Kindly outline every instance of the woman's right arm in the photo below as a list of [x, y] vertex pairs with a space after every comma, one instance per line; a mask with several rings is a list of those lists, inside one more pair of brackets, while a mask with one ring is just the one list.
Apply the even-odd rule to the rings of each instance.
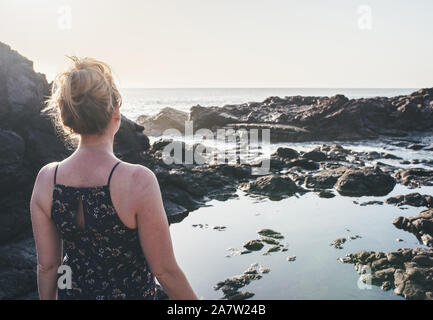
[[53, 300], [57, 299], [57, 269], [61, 263], [62, 255], [62, 243], [56, 227], [50, 217], [52, 197], [53, 179], [53, 171], [52, 165], [46, 165], [39, 173], [35, 183], [34, 189], [32, 194], [30, 206], [32, 225], [37, 253], [37, 278], [39, 295], [41, 300]]
[[133, 196], [134, 200], [137, 205], [136, 213], [137, 217], [137, 226], [139, 234], [141, 246], [145, 256], [153, 273], [168, 295], [170, 299], [179, 300], [196, 300], [197, 297], [183, 272], [177, 263], [174, 255], [167, 217], [164, 209], [159, 185], [156, 176], [149, 169], [140, 166], [135, 169], [134, 175], [132, 181], [134, 181]]

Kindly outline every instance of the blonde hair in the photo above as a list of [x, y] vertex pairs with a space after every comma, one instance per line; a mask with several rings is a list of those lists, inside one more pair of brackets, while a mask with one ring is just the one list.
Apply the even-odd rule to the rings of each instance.
[[69, 70], [57, 75], [53, 83], [52, 92], [51, 96], [47, 102], [47, 106], [57, 111], [63, 126], [69, 129], [72, 133], [88, 135], [93, 134], [103, 134], [111, 118], [116, 106], [121, 104], [121, 97], [113, 78], [111, 68], [105, 63], [92, 58], [78, 58], [73, 56], [69, 57], [73, 63]]

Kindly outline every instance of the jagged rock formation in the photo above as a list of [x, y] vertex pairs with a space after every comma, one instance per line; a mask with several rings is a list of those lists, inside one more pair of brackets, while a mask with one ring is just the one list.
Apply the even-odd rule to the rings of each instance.
[[433, 88], [417, 91], [407, 96], [401, 96], [390, 98], [373, 98], [349, 99], [342, 95], [337, 95], [333, 97], [310, 97], [292, 96], [283, 98], [271, 97], [260, 103], [248, 103], [211, 108], [196, 106], [191, 108], [190, 118], [194, 123], [194, 129], [207, 128], [213, 130], [221, 127], [246, 128], [271, 128], [271, 141], [315, 141], [375, 139], [381, 136], [404, 136], [409, 133], [430, 131], [433, 123]]
[[185, 133], [185, 121], [187, 121], [189, 116], [188, 113], [174, 109], [175, 108], [166, 107], [161, 110], [157, 115], [152, 116], [148, 116], [142, 115], [137, 119], [137, 123], [143, 126], [145, 134], [151, 136], [159, 136], [163, 135], [164, 131], [168, 129], [173, 129], [177, 130], [181, 133]]
[[416, 249], [400, 249], [395, 252], [384, 253], [382, 252], [364, 251], [354, 254], [349, 254], [340, 260], [345, 263], [353, 263], [358, 272], [361, 273], [362, 281], [375, 285], [382, 286], [382, 290], [389, 290], [394, 288], [396, 294], [401, 295], [407, 299], [420, 299], [433, 300], [433, 251], [420, 248]]
[[393, 220], [393, 224], [398, 228], [412, 233], [423, 243], [428, 246], [433, 247], [433, 209], [423, 211], [416, 216], [407, 218], [401, 216]]
[[430, 195], [422, 195], [419, 193], [409, 193], [411, 194], [401, 195], [397, 196], [388, 198], [385, 203], [392, 204], [398, 206], [402, 206], [407, 205], [417, 207], [426, 207], [430, 208], [433, 207], [433, 197]]

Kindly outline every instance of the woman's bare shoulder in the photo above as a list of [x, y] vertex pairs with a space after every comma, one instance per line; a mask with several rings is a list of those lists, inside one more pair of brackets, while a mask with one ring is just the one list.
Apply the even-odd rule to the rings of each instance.
[[40, 185], [46, 187], [49, 183], [54, 184], [54, 178], [56, 166], [58, 165], [58, 162], [52, 162], [42, 167], [39, 171], [36, 181], [36, 185]]
[[150, 169], [144, 166], [140, 165], [125, 163], [119, 166], [119, 171], [117, 176], [123, 187], [123, 193], [127, 196], [128, 202], [128, 206], [133, 208], [133, 212], [138, 212], [143, 204], [158, 198], [160, 194], [159, 184], [155, 175]]
[[55, 169], [58, 163], [54, 162], [48, 164], [41, 168], [37, 176], [35, 183], [31, 200], [31, 207], [36, 206], [43, 209], [44, 213], [49, 211], [50, 205], [52, 198], [51, 192], [54, 188], [54, 179]]
[[157, 179], [153, 171], [146, 167], [142, 165], [134, 164], [123, 162], [121, 168], [120, 176], [124, 181], [128, 181], [134, 188], [153, 185], [157, 183]]

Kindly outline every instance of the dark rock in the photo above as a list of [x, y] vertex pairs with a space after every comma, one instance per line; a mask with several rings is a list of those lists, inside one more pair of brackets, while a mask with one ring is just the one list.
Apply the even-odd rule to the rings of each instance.
[[226, 230], [227, 227], [225, 226], [214, 226], [213, 229], [218, 231], [222, 231]]
[[5, 245], [0, 247], [0, 300], [11, 299], [19, 299], [35, 292], [37, 288], [36, 273], [36, 252], [33, 239], [29, 238], [12, 244]]
[[38, 114], [44, 106], [44, 100], [49, 94], [49, 86], [44, 75], [39, 73], [35, 73], [33, 69], [33, 62], [22, 56], [5, 44], [0, 43], [0, 127], [7, 128], [11, 128], [20, 126], [24, 123], [28, 124], [26, 121], [34, 115]]
[[229, 300], [243, 300], [248, 299], [254, 296], [254, 293], [245, 291], [240, 291], [242, 292], [236, 292], [226, 298]]
[[383, 205], [383, 201], [378, 201], [375, 200], [371, 201], [360, 203], [360, 206], [378, 205]]
[[29, 209], [30, 197], [29, 193], [31, 190], [24, 192], [19, 190], [12, 195], [8, 195], [0, 198], [0, 244], [4, 244], [8, 242], [22, 239], [31, 236], [30, 207]]
[[433, 209], [429, 209], [422, 212], [416, 216], [407, 218], [403, 217], [399, 217], [394, 219], [393, 223], [398, 229], [402, 229], [410, 232], [414, 234], [424, 245], [428, 246], [433, 247]]
[[[177, 219], [177, 217], [182, 216], [186, 216], [188, 212], [188, 209], [187, 209], [181, 205], [174, 202], [168, 199], [163, 199], [163, 205], [166, 213], [171, 219]], [[170, 222], [174, 222], [175, 221], [171, 220]]]
[[271, 229], [262, 229], [257, 232], [260, 236], [268, 237], [276, 239], [282, 239], [285, 237], [280, 233]]
[[251, 167], [260, 167], [264, 168], [266, 164], [266, 160], [269, 165], [269, 169], [273, 172], [277, 172], [286, 167], [287, 167], [287, 163], [279, 158], [272, 158], [270, 159], [260, 160], [251, 163]]
[[382, 157], [380, 153], [376, 151], [370, 151], [368, 152], [367, 153], [367, 159], [369, 160], [373, 160], [378, 159]]
[[14, 132], [0, 129], [0, 155], [1, 153], [0, 162], [0, 192], [4, 194], [5, 193], [15, 192], [21, 184], [29, 180], [24, 177], [21, 177], [25, 171], [24, 164], [25, 143], [23, 138]]
[[384, 291], [388, 291], [392, 289], [392, 283], [389, 281], [384, 281], [382, 284], [381, 289]]
[[305, 180], [306, 187], [308, 188], [325, 189], [329, 189], [334, 187], [338, 180], [348, 169], [347, 167], [339, 167], [335, 169], [323, 170], [313, 176], [307, 176]]
[[344, 148], [344, 147], [338, 144], [325, 144], [320, 147], [320, 151], [325, 152], [329, 160], [338, 161], [346, 161], [346, 156], [352, 153], [352, 151], [348, 149]]
[[393, 205], [400, 206], [407, 205], [417, 207], [426, 207], [430, 208], [433, 207], [433, 197], [429, 195], [422, 195], [418, 193], [409, 193], [411, 194], [397, 196], [388, 198], [385, 203], [391, 204], [395, 204]]
[[271, 130], [271, 141], [317, 141], [374, 139], [380, 136], [405, 136], [413, 132], [430, 132], [433, 119], [433, 107], [430, 103], [433, 99], [433, 89], [422, 89], [409, 95], [389, 98], [381, 97], [354, 99], [349, 99], [341, 95], [337, 95], [333, 97], [303, 97], [301, 102], [299, 97], [287, 97], [283, 98], [271, 97], [260, 103], [247, 103], [236, 105], [228, 105], [221, 107], [192, 107], [190, 116], [195, 128], [206, 128], [214, 130], [220, 127], [229, 126], [236, 128], [267, 128]]
[[361, 270], [363, 266], [368, 266], [371, 271], [370, 277], [362, 277], [365, 279], [371, 279], [373, 285], [382, 286], [382, 290], [389, 290], [393, 288], [396, 294], [401, 295], [407, 299], [431, 299], [431, 289], [433, 286], [433, 251], [422, 248], [414, 249], [400, 249], [396, 252], [385, 253], [379, 252], [368, 252], [364, 251], [354, 254], [347, 254], [341, 261], [347, 263], [354, 263], [356, 270]]
[[259, 240], [251, 240], [244, 243], [243, 246], [244, 247], [249, 250], [253, 251], [257, 251], [261, 250], [264, 246], [262, 242]]
[[159, 136], [163, 135], [164, 131], [170, 129], [174, 129], [183, 134], [185, 133], [185, 123], [188, 119], [189, 116], [188, 113], [168, 107], [161, 110], [157, 115], [149, 117], [145, 116], [141, 116], [137, 119], [137, 123], [144, 127], [143, 133], [149, 136]]
[[163, 151], [166, 146], [173, 142], [173, 139], [159, 139], [152, 144], [150, 149], [150, 153], [154, 154], [158, 151]]
[[420, 144], [412, 144], [408, 146], [407, 147], [407, 148], [413, 150], [417, 151], [422, 149], [426, 147], [426, 145]]
[[293, 168], [295, 167], [300, 168], [306, 170], [317, 170], [321, 167], [320, 166], [318, 163], [311, 160], [300, 158], [298, 159], [294, 159], [289, 161], [287, 165], [288, 165], [289, 168]]
[[240, 275], [235, 276], [228, 278], [223, 281], [218, 282], [214, 287], [215, 290], [221, 290], [224, 294], [223, 298], [230, 300], [240, 300], [248, 298], [253, 296], [253, 293], [245, 292], [239, 292], [239, 289], [247, 285], [252, 281], [261, 279], [262, 277], [257, 270], [258, 265], [253, 265], [246, 270]]
[[411, 188], [415, 188], [423, 186], [433, 186], [433, 171], [420, 168], [409, 168], [407, 169], [401, 169], [397, 171], [394, 175], [398, 182]]
[[399, 169], [399, 167], [394, 166], [377, 161], [373, 167], [381, 170], [385, 173], [388, 174], [393, 175], [395, 171]]
[[244, 190], [250, 193], [255, 194], [259, 194], [271, 196], [283, 196], [292, 195], [298, 191], [298, 187], [294, 181], [288, 176], [269, 175], [260, 177], [253, 181], [248, 183], [243, 186]]
[[274, 152], [273, 156], [281, 158], [287, 160], [295, 159], [299, 157], [299, 153], [295, 150], [290, 148], [280, 147], [279, 147], [275, 153]]
[[346, 238], [339, 238], [330, 243], [330, 246], [332, 246], [337, 249], [343, 249], [342, 244], [344, 244], [346, 242]]
[[33, 69], [33, 63], [20, 55], [5, 44], [0, 43], [0, 194], [0, 244], [25, 238], [31, 234], [29, 209], [29, 203], [34, 180], [39, 169], [48, 162], [60, 160], [71, 152], [67, 147], [66, 141], [57, 136], [52, 117], [47, 111], [41, 111], [44, 107], [44, 100], [49, 94], [49, 86], [44, 75], [35, 73]]
[[400, 216], [400, 217], [395, 218], [392, 223], [398, 228], [400, 229], [404, 226], [403, 225], [406, 221], [404, 217]]
[[280, 244], [279, 241], [276, 240], [272, 238], [268, 237], [264, 237], [260, 239], [262, 242], [273, 245], [278, 245]]
[[350, 240], [355, 240], [361, 238], [363, 238], [359, 235], [351, 235], [347, 238]]
[[349, 169], [339, 178], [335, 186], [338, 192], [343, 195], [354, 196], [383, 196], [392, 191], [396, 183], [395, 179], [390, 176], [379, 169], [367, 168], [360, 169]]
[[279, 246], [273, 246], [269, 248], [268, 249], [263, 255], [268, 255], [273, 252], [276, 252], [281, 251], [281, 247]]
[[399, 160], [403, 159], [402, 158], [392, 154], [386, 153], [381, 153], [381, 157], [385, 159]]
[[389, 282], [394, 279], [393, 278], [395, 270], [395, 268], [391, 267], [389, 268], [383, 269], [376, 271], [372, 274], [372, 283], [377, 285], [381, 285], [384, 282]]
[[114, 144], [114, 151], [117, 156], [123, 160], [133, 162], [137, 161], [137, 154], [147, 150], [150, 148], [149, 138], [142, 133], [143, 127], [130, 120], [123, 116], [122, 115], [122, 120], [121, 125], [119, 130], [116, 134]]
[[324, 152], [317, 150], [313, 150], [303, 154], [302, 157], [310, 160], [318, 162], [327, 160], [327, 156]]
[[322, 198], [328, 199], [336, 197], [335, 196], [335, 195], [332, 191], [326, 190], [321, 190], [318, 194], [319, 197]]
[[200, 129], [210, 129], [212, 130], [217, 128], [222, 127], [230, 123], [237, 122], [237, 117], [233, 115], [227, 113], [221, 112], [217, 109], [209, 107], [203, 107], [198, 105], [191, 108], [190, 111], [190, 119], [193, 123], [194, 132]]

